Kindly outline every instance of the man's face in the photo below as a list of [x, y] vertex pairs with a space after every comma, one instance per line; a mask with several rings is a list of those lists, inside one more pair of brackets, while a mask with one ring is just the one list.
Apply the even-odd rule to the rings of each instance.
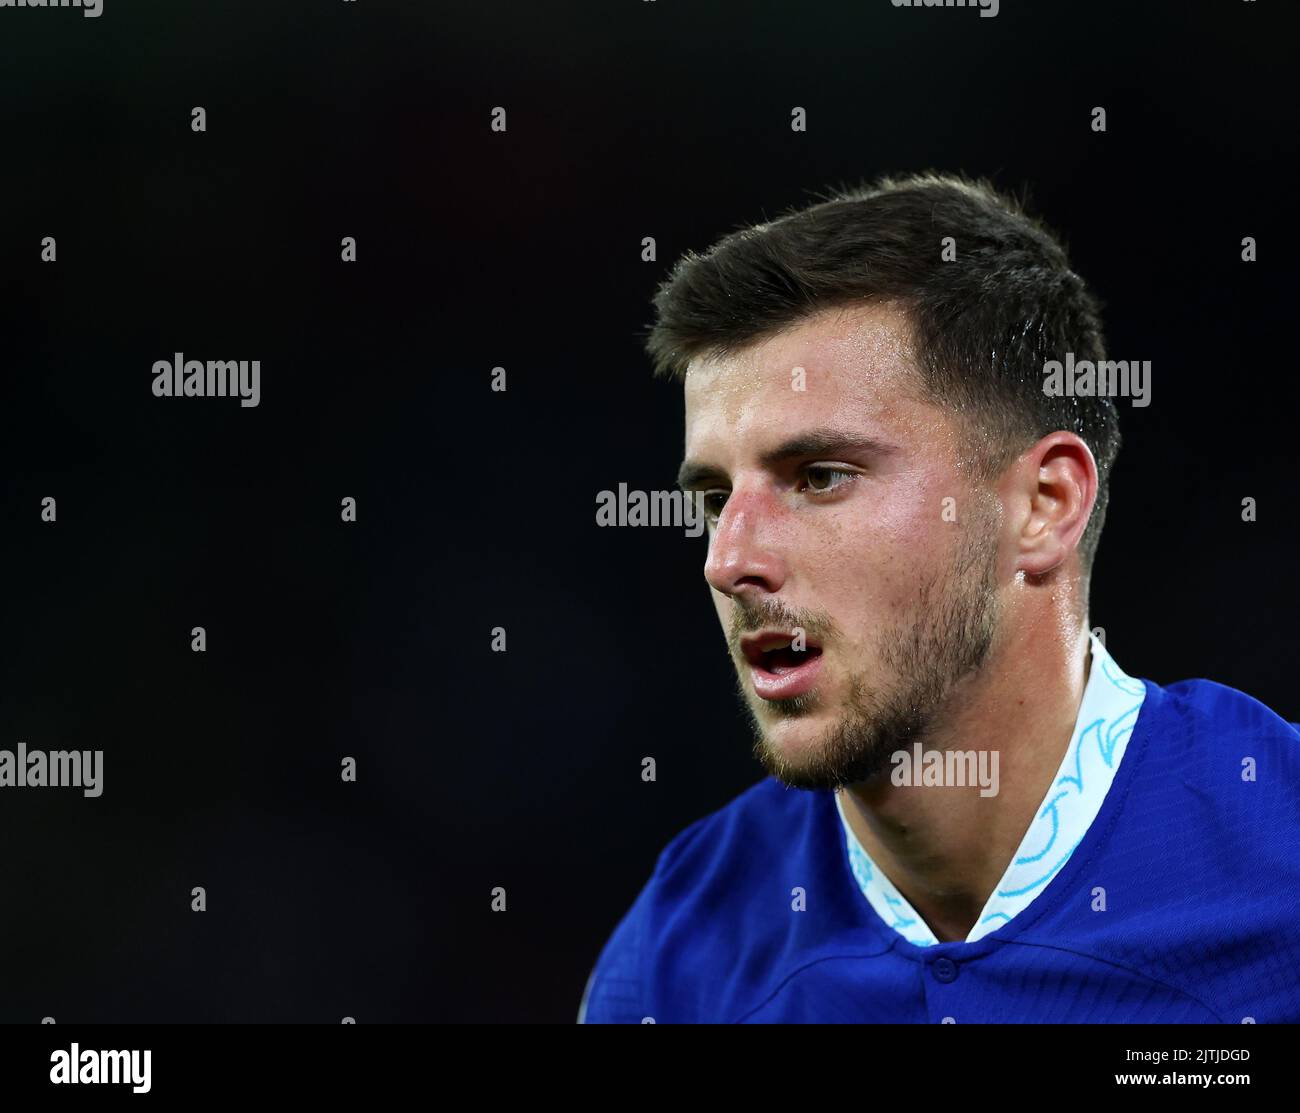
[[995, 635], [999, 504], [970, 478], [956, 418], [923, 399], [906, 321], [896, 308], [867, 306], [825, 311], [731, 357], [691, 363], [686, 379], [686, 457], [681, 476], [685, 489], [703, 491], [711, 528], [705, 572], [755, 731], [755, 752], [770, 773], [797, 787], [829, 788], [867, 780], [890, 768], [889, 754], [924, 737], [960, 693], [959, 682], [982, 665]]

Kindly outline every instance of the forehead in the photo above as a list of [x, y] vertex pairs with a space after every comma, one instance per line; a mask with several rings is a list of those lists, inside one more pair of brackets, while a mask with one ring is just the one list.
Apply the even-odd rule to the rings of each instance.
[[901, 433], [919, 423], [946, 424], [938, 410], [921, 398], [921, 384], [907, 322], [901, 311], [888, 305], [871, 304], [822, 311], [729, 357], [692, 361], [685, 378], [687, 450], [715, 441], [734, 445], [761, 440], [809, 427], [833, 425], [865, 431], [893, 429]]

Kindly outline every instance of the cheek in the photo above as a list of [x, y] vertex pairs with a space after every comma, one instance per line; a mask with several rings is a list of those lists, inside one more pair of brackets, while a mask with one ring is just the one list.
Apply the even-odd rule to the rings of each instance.
[[916, 485], [887, 500], [854, 507], [836, 520], [833, 527], [817, 538], [809, 557], [809, 567], [824, 592], [822, 604], [851, 624], [855, 617], [870, 624], [872, 619], [907, 614], [915, 608], [919, 588], [946, 561], [957, 523], [943, 521], [942, 495]]

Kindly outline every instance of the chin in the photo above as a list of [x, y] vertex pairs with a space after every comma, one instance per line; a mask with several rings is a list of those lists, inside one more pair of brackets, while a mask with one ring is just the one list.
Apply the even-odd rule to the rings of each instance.
[[767, 712], [760, 720], [764, 747], [775, 757], [795, 767], [813, 763], [819, 754], [826, 732], [826, 724], [819, 715], [805, 715], [794, 717]]

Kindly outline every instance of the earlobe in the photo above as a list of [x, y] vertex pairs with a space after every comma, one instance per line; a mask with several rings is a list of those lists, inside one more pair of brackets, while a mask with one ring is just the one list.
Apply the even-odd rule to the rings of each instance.
[[1040, 535], [1042, 543], [1033, 543], [1023, 549], [1016, 569], [1030, 576], [1042, 576], [1059, 566], [1065, 560], [1066, 550], [1056, 542], [1050, 533]]
[[1018, 535], [1019, 551], [1016, 569], [1030, 575], [1038, 576], [1050, 571], [1062, 562], [1064, 556], [1053, 528], [1052, 515], [1055, 500], [1049, 495], [1040, 490], [1030, 499], [1028, 511]]

